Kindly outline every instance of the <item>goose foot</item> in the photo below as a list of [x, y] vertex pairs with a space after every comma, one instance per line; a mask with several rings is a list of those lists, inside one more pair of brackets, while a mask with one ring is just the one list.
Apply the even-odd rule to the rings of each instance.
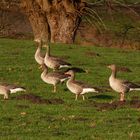
[[4, 100], [8, 100], [8, 95], [4, 95]]
[[80, 94], [76, 94], [75, 99], [75, 101], [77, 101]]
[[120, 101], [124, 101], [124, 93], [120, 93]]

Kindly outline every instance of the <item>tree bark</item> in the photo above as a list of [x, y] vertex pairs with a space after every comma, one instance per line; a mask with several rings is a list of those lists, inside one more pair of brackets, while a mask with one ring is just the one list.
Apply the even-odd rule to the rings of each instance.
[[37, 41], [41, 40], [46, 42], [47, 40], [48, 42], [49, 36], [49, 32], [47, 20], [45, 14], [43, 13], [42, 12], [39, 6], [35, 0], [21, 0], [21, 6], [23, 11], [24, 9], [24, 11], [28, 17], [31, 24], [34, 36], [34, 40]]
[[83, 6], [84, 5], [82, 1], [80, 0], [21, 0], [21, 6], [23, 10], [27, 15], [30, 21], [34, 34], [35, 41], [36, 40], [40, 40], [53, 42], [68, 43], [73, 43], [75, 36], [76, 31], [80, 22], [81, 16], [80, 18], [79, 12], [80, 10]]
[[73, 43], [75, 35], [75, 33], [80, 22], [80, 18], [76, 12], [75, 8], [70, 5], [70, 3], [67, 3], [66, 0], [65, 0], [61, 2], [63, 3], [55, 3], [50, 10], [50, 12], [46, 11], [46, 14], [51, 33], [51, 42], [56, 42], [69, 43]]
[[69, 43], [73, 43], [75, 35], [75, 33], [79, 24], [80, 20], [78, 17], [74, 16], [73, 17], [70, 15], [65, 15], [65, 14], [64, 12], [61, 16], [61, 14], [57, 14], [53, 13], [47, 16], [48, 18], [48, 23], [50, 28], [51, 34], [51, 42], [56, 42]]

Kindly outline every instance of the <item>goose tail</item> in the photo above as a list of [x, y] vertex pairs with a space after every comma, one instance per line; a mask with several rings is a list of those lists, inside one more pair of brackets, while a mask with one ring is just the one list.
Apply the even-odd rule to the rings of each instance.
[[83, 93], [91, 92], [95, 92], [98, 93], [99, 91], [93, 88], [84, 88], [83, 91]]
[[60, 65], [60, 69], [63, 68], [67, 68], [71, 67], [71, 64], [67, 64], [65, 65]]
[[26, 90], [26, 89], [22, 87], [19, 87], [11, 89], [10, 90], [11, 95], [13, 93], [24, 91], [23, 92], [27, 91]]
[[134, 91], [132, 90], [139, 91], [140, 89], [140, 88], [130, 88], [130, 91]]

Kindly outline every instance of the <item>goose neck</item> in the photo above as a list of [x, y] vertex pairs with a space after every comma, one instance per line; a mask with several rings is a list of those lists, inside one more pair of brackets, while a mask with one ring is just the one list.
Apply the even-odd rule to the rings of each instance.
[[50, 49], [49, 45], [46, 45], [46, 57], [49, 57], [50, 55]]
[[116, 78], [117, 71], [116, 70], [112, 70], [111, 76], [112, 78]]
[[36, 51], [37, 56], [39, 53], [40, 55], [41, 49], [41, 47], [38, 47]]
[[70, 79], [67, 81], [73, 81], [75, 79], [75, 75], [76, 74], [72, 73]]
[[48, 73], [48, 69], [46, 68], [45, 68], [42, 73], [41, 76], [42, 79], [44, 79], [44, 78], [47, 74]]

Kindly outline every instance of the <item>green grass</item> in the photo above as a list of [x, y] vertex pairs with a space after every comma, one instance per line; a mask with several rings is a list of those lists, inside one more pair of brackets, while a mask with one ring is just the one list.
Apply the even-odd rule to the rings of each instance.
[[[34, 104], [26, 100], [19, 100], [13, 99], [4, 101], [2, 96], [0, 96], [0, 140], [40, 140], [81, 140], [127, 140], [131, 139], [136, 140], [140, 139], [140, 123], [138, 120], [140, 117], [140, 109], [133, 109], [129, 107], [124, 107], [120, 109], [104, 111], [99, 111], [90, 104], [94, 101], [99, 102], [109, 102], [112, 100], [118, 100], [118, 94], [113, 91], [103, 93], [101, 94], [109, 98], [97, 98], [97, 95], [90, 93], [85, 96], [89, 98], [83, 102], [81, 98], [77, 101], [74, 100], [75, 96], [68, 91], [63, 90], [67, 87], [64, 85], [58, 85], [58, 92], [55, 94], [51, 92], [53, 86], [45, 84], [41, 79], [39, 74], [41, 73], [34, 59], [35, 47], [32, 41], [20, 40], [0, 39], [0, 82], [16, 83], [26, 87], [27, 89], [27, 93], [32, 93], [46, 99], [59, 98], [64, 100], [64, 104], [58, 105], [50, 105]], [[76, 79], [86, 81], [89, 83], [98, 86], [108, 86], [108, 79], [110, 72], [105, 65], [114, 63], [120, 66], [125, 66], [129, 68], [134, 72], [130, 73], [118, 73], [118, 77], [125, 78], [132, 81], [140, 82], [139, 75], [140, 77], [140, 51], [124, 50], [111, 48], [91, 47], [85, 47], [70, 45], [53, 44], [51, 47], [51, 53], [60, 56], [67, 56], [71, 57], [67, 61], [71, 62], [75, 66], [83, 68], [89, 71], [89, 74], [84, 73], [76, 74]], [[132, 96], [140, 96], [139, 92], [137, 91], [127, 95], [127, 100], [131, 100]], [[96, 56], [87, 56], [88, 52], [100, 53], [100, 57]], [[18, 108], [19, 105], [28, 106], [28, 108]], [[15, 97], [23, 93], [20, 93], [11, 95], [11, 97]], [[22, 116], [21, 112], [26, 112], [26, 114]]]

